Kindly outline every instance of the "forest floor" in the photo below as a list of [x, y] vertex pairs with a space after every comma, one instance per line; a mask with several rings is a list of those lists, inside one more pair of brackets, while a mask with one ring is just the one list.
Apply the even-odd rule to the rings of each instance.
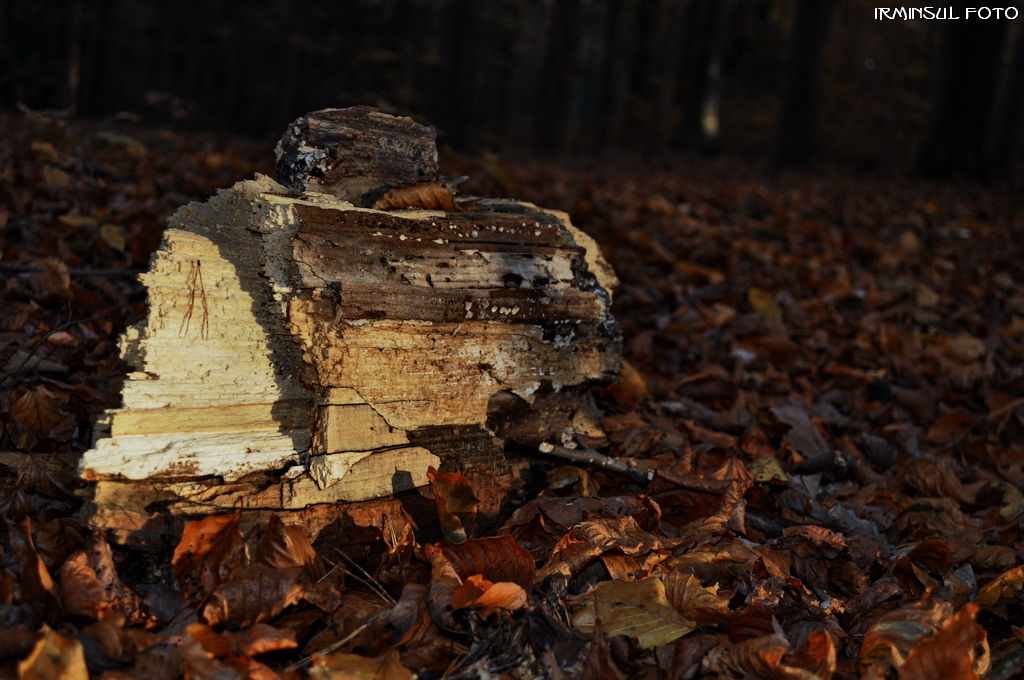
[[[185, 203], [274, 167], [271, 143], [0, 112], [0, 273], [5, 284], [0, 317], [0, 512], [5, 521], [0, 596], [0, 673], [25, 678], [296, 678], [534, 678], [901, 678], [1024, 678], [1024, 194], [851, 174], [836, 170], [780, 174], [735, 161], [589, 159], [568, 163], [450, 155], [445, 172], [469, 175], [463, 193], [513, 197], [568, 211], [574, 222], [596, 238], [621, 279], [613, 307], [624, 333], [627, 369], [620, 383], [599, 395], [607, 454], [656, 472], [644, 489], [608, 473], [551, 464], [548, 490], [518, 508], [493, 537], [421, 545], [413, 533], [380, 537], [373, 561], [330, 566], [338, 553], [311, 544], [303, 529], [271, 521], [250, 557], [233, 515], [187, 525], [177, 550], [145, 555], [112, 544], [88, 526], [85, 486], [74, 473], [98, 415], [117, 404], [125, 367], [117, 356], [117, 337], [146, 312], [146, 296], [133, 274], [146, 266], [170, 214]], [[139, 562], [165, 561], [163, 582], [140, 581]], [[453, 474], [433, 482], [439, 498], [463, 482]]]

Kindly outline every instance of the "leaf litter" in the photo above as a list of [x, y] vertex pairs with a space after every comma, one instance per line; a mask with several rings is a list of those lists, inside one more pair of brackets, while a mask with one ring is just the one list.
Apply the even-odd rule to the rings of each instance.
[[[648, 475], [623, 478], [610, 469], [538, 460], [540, 494], [509, 508], [498, 526], [481, 524], [472, 485], [455, 471], [431, 471], [431, 489], [444, 539], [429, 542], [426, 529], [368, 533], [369, 557], [341, 559], [346, 543], [316, 549], [303, 528], [269, 518], [256, 545], [240, 532], [237, 514], [188, 524], [172, 554], [137, 552], [88, 529], [74, 460], [90, 444], [96, 416], [116, 404], [124, 367], [117, 357], [117, 336], [146, 311], [143, 291], [131, 276], [146, 265], [170, 213], [273, 164], [264, 145], [221, 137], [110, 128], [101, 122], [33, 120], [0, 113], [7, 143], [0, 152], [3, 306], [0, 310], [1, 419], [0, 504], [6, 527], [0, 586], [0, 667], [21, 678], [412, 678], [989, 678], [1024, 678], [1024, 277], [1021, 273], [1024, 199], [1010, 191], [955, 187], [837, 172], [772, 177], [737, 162], [611, 160], [582, 167], [529, 160], [451, 158], [445, 172], [469, 175], [467, 195], [508, 195], [566, 211], [601, 244], [622, 281], [613, 306], [626, 338], [621, 381], [596, 394], [602, 428], [577, 431], [578, 442]], [[112, 132], [134, 141], [129, 155], [102, 142]]]

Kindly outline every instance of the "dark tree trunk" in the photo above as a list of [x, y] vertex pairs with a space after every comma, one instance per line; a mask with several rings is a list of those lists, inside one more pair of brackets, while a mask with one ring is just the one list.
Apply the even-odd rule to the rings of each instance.
[[680, 68], [679, 101], [682, 113], [680, 125], [676, 137], [676, 143], [684, 147], [710, 150], [717, 141], [717, 125], [718, 103], [720, 99], [722, 61], [735, 4], [733, 0], [692, 0], [686, 22], [686, 39]]
[[472, 34], [479, 8], [478, 3], [473, 0], [455, 0], [444, 10], [445, 16], [443, 31], [445, 35], [444, 44], [447, 48], [443, 57], [448, 69], [448, 77], [444, 89], [445, 95], [438, 103], [437, 117], [449, 141], [458, 147], [465, 142], [465, 133], [473, 116], [473, 105], [471, 87], [473, 66], [472, 61]]
[[776, 165], [784, 167], [794, 167], [806, 164], [815, 151], [816, 121], [819, 101], [822, 57], [828, 31], [834, 0], [798, 0], [789, 45], [787, 81], [783, 95], [773, 160]]
[[555, 0], [554, 16], [551, 24], [538, 101], [549, 109], [549, 115], [539, 119], [536, 132], [538, 144], [543, 148], [562, 150], [569, 111], [568, 104], [568, 94], [574, 74], [578, 42], [577, 22], [580, 11], [580, 0]]
[[982, 180], [990, 179], [986, 159], [986, 143], [997, 90], [1002, 51], [1007, 25], [1006, 19], [966, 19], [965, 5], [961, 3], [953, 6], [961, 20], [945, 22], [929, 130], [917, 156], [916, 172], [923, 177], [946, 180], [955, 179]]
[[990, 170], [992, 177], [1008, 177], [1013, 171], [1014, 165], [1019, 159], [1021, 149], [1022, 117], [1024, 117], [1024, 30], [1018, 29], [1015, 37], [1014, 52], [1007, 79], [1004, 93], [995, 117], [994, 128], [990, 137]]
[[631, 2], [624, 0], [610, 0], [605, 19], [603, 46], [604, 51], [601, 67], [601, 93], [600, 104], [602, 141], [606, 144], [617, 141], [625, 124], [626, 115], [628, 108], [629, 65], [628, 58], [633, 49], [632, 30], [634, 15]]

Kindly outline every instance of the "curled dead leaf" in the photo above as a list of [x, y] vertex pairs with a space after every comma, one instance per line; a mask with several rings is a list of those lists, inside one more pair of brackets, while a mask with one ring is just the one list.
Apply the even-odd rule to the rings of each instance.
[[470, 539], [458, 544], [445, 541], [434, 544], [450, 561], [460, 577], [464, 579], [474, 574], [479, 574], [492, 582], [505, 581], [516, 583], [524, 588], [530, 588], [535, 568], [534, 559], [509, 535], [505, 534], [500, 536]]
[[218, 586], [211, 592], [201, 611], [202, 618], [211, 626], [222, 626], [245, 627], [270, 619], [301, 598], [309, 585], [303, 577], [303, 569], [299, 567], [284, 568], [272, 567], [262, 564], [253, 564], [244, 570], [235, 573], [229, 581]]
[[899, 670], [899, 680], [931, 680], [937, 678], [948, 680], [973, 680], [987, 672], [989, 665], [989, 653], [986, 632], [975, 620], [978, 609], [976, 605], [968, 604], [959, 612], [945, 621], [940, 629], [929, 639], [913, 647]]
[[18, 663], [18, 680], [88, 680], [89, 676], [85, 661], [84, 651], [81, 642], [61, 635], [44, 625], [42, 634], [29, 656]]
[[663, 582], [654, 576], [632, 582], [607, 582], [600, 584], [588, 593], [571, 598], [570, 603], [573, 609], [572, 622], [575, 627], [585, 633], [591, 634], [598, 618], [608, 636], [623, 634], [637, 639], [641, 647], [648, 649], [667, 643], [696, 629], [696, 624], [683, 618], [667, 599]]
[[175, 549], [172, 559], [173, 569], [184, 594], [188, 597], [205, 594], [229, 580], [232, 574], [243, 567], [244, 547], [240, 530], [240, 512], [229, 515], [218, 515], [191, 522], [184, 527], [181, 540]]
[[730, 618], [729, 598], [720, 596], [718, 583], [706, 588], [694, 574], [672, 572], [662, 576], [667, 600], [688, 620], [701, 624], [714, 624], [724, 622]]
[[462, 209], [454, 202], [454, 182], [442, 181], [432, 181], [401, 188], [391, 189], [379, 200], [372, 206], [377, 210], [414, 209], [439, 209], [448, 212], [457, 212]]
[[527, 604], [528, 598], [522, 587], [515, 583], [507, 582], [492, 582], [485, 579], [478, 573], [467, 578], [452, 594], [451, 605], [453, 609], [472, 608], [478, 608], [481, 616], [485, 618], [497, 609], [512, 611], [520, 609]]
[[399, 652], [392, 650], [377, 658], [370, 658], [354, 654], [339, 653], [327, 655], [315, 655], [309, 675], [312, 680], [415, 680], [415, 675], [401, 664]]
[[443, 533], [447, 540], [460, 543], [471, 537], [475, 530], [477, 508], [480, 502], [473, 490], [471, 482], [463, 475], [456, 473], [440, 473], [431, 466], [426, 472], [432, 488]]
[[1019, 566], [1004, 572], [981, 588], [974, 603], [983, 607], [992, 607], [1001, 599], [1013, 597], [1024, 588], [1024, 566]]
[[61, 600], [64, 611], [67, 615], [88, 617], [94, 619], [99, 619], [109, 616], [116, 603], [107, 596], [104, 586], [99, 580], [84, 551], [79, 551], [67, 559], [57, 572], [61, 588]]
[[253, 564], [264, 564], [270, 567], [302, 567], [310, 583], [318, 582], [327, 573], [312, 544], [305, 529], [298, 525], [286, 525], [275, 513], [270, 519], [263, 535], [253, 555]]

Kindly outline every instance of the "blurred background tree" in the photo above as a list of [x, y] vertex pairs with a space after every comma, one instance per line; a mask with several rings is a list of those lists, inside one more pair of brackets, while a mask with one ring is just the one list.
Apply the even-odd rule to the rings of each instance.
[[213, 0], [169, 2], [139, 0], [0, 0], [0, 104], [70, 110], [82, 116], [105, 117], [128, 111], [147, 123], [275, 138], [292, 119], [311, 110], [365, 103], [437, 126], [442, 144], [468, 151], [581, 154], [625, 151], [715, 153], [767, 158], [794, 167], [818, 159], [850, 165], [860, 170], [913, 171], [932, 177], [1001, 180], [1020, 174], [1024, 89], [1024, 20], [876, 20], [876, 3], [859, 0], [331, 0], [319, 2]]

